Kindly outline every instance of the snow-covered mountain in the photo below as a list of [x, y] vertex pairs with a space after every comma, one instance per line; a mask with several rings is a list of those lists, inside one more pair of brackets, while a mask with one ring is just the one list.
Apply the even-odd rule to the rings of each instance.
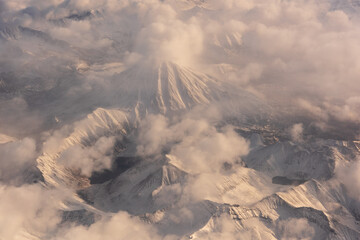
[[0, 210], [8, 220], [0, 216], [0, 239], [86, 239], [89, 234], [95, 239], [295, 239], [360, 239], [360, 185], [359, 99], [354, 79], [358, 79], [358, 57], [351, 55], [357, 51], [359, 2], [354, 0], [308, 1], [228, 1], [202, 0], [102, 1], [96, 2], [67, 0], [44, 2], [30, 1], [0, 2]]
[[221, 95], [226, 94], [220, 82], [209, 76], [201, 73], [198, 73], [189, 68], [180, 66], [174, 63], [168, 62], [161, 62], [160, 64], [140, 63], [121, 73], [114, 76], [114, 85], [118, 87], [118, 92], [116, 92], [115, 101], [126, 107], [144, 108], [146, 112], [160, 113], [164, 114], [171, 112], [182, 110], [187, 110], [199, 104], [208, 104], [213, 101], [219, 99]]
[[[204, 200], [189, 199], [188, 192], [189, 184], [199, 177], [183, 170], [172, 163], [171, 157], [138, 158], [121, 157], [124, 155], [135, 154], [132, 150], [124, 152], [120, 150], [116, 162], [129, 161], [123, 165], [118, 165], [118, 171], [113, 167], [110, 172], [99, 172], [95, 183], [90, 184], [91, 178], [79, 175], [56, 164], [58, 154], [52, 156], [42, 155], [38, 160], [39, 167], [43, 172], [46, 182], [50, 184], [67, 184], [78, 190], [78, 194], [85, 202], [81, 204], [89, 205], [101, 212], [112, 212], [125, 211], [155, 225], [163, 235], [174, 234], [179, 237], [188, 236], [195, 239], [205, 239], [215, 234], [222, 234], [224, 221], [231, 226], [229, 236], [246, 233], [249, 239], [278, 239], [283, 233], [284, 224], [288, 221], [303, 223], [313, 231], [313, 237], [320, 239], [357, 239], [360, 232], [358, 221], [358, 211], [353, 199], [349, 197], [345, 188], [334, 176], [336, 168], [350, 159], [354, 160], [359, 154], [359, 142], [314, 139], [307, 142], [294, 143], [290, 141], [263, 142], [268, 136], [259, 134], [258, 129], [248, 138], [252, 147], [249, 154], [223, 176], [211, 183], [216, 194], [209, 196]], [[93, 144], [96, 138], [104, 135], [117, 133], [123, 136], [130, 134], [130, 125], [123, 111], [99, 109], [83, 120], [85, 127], [75, 128], [60, 146], [60, 152], [76, 144], [86, 145]], [[94, 214], [100, 214], [89, 209], [80, 213], [78, 223], [92, 221]], [[191, 212], [191, 219], [173, 218], [183, 214], [185, 210]], [[122, 145], [130, 149], [133, 143]]]
[[57, 160], [64, 151], [74, 146], [90, 146], [96, 142], [100, 138], [104, 136], [126, 135], [130, 128], [130, 124], [127, 117], [127, 114], [122, 111], [114, 109], [109, 109], [109, 110], [98, 108], [84, 119], [74, 123], [70, 132], [65, 135], [60, 135], [59, 139], [54, 139], [56, 143], [55, 147], [46, 148], [46, 143], [43, 154], [37, 159], [38, 166], [48, 184], [57, 186], [63, 184], [72, 186], [76, 188], [83, 186], [86, 186], [90, 183], [88, 179], [73, 171], [57, 163]]

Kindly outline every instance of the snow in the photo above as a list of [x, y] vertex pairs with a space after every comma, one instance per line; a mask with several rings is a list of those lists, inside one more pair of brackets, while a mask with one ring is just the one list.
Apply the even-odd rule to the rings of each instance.
[[[82, 76], [99, 72], [110, 72], [106, 77], [110, 88], [107, 107], [96, 108], [82, 119], [62, 121], [61, 110], [53, 110], [57, 128], [46, 133], [49, 137], [36, 161], [44, 179], [44, 185], [49, 188], [70, 188], [74, 193], [71, 199], [61, 204], [65, 222], [89, 225], [96, 221], [96, 216], [109, 216], [122, 210], [151, 224], [163, 235], [172, 234], [180, 238], [207, 239], [211, 235], [224, 240], [242, 233], [252, 239], [279, 239], [282, 232], [281, 227], [292, 220], [306, 222], [308, 227], [314, 230], [314, 239], [358, 239], [360, 235], [359, 209], [344, 187], [336, 177], [336, 170], [360, 156], [360, 142], [315, 138], [294, 142], [283, 136], [283, 129], [274, 123], [270, 131], [267, 123], [272, 122], [272, 109], [265, 102], [248, 91], [235, 89], [227, 82], [233, 80], [225, 74], [236, 70], [231, 64], [214, 64], [215, 72], [224, 77], [223, 81], [197, 70], [173, 62], [143, 59], [130, 67], [119, 61], [91, 64], [82, 60], [75, 65], [74, 71]], [[138, 129], [138, 123], [150, 114], [161, 114], [167, 117], [180, 116], [200, 105], [204, 107], [216, 106], [221, 109], [224, 120], [215, 125], [235, 125], [235, 129], [250, 142], [250, 153], [221, 174], [214, 174], [204, 180], [211, 194], [200, 199], [193, 196], [190, 189], [199, 178], [204, 177], [186, 170], [180, 161], [166, 153], [148, 157], [135, 156], [136, 144], [132, 138]], [[83, 148], [92, 147], [101, 137], [130, 138], [123, 148], [114, 146], [116, 156], [130, 156], [141, 160], [102, 184], [90, 184], [89, 176], [84, 176], [76, 169], [72, 169], [61, 164], [59, 159], [64, 152], [75, 146]], [[230, 54], [242, 45], [241, 32], [227, 32], [223, 35], [214, 35], [209, 41], [212, 46]], [[200, 12], [212, 11], [211, 1], [175, 1], [183, 16]], [[5, 26], [0, 30], [0, 39], [12, 40], [23, 34], [41, 34], [24, 28]], [[332, 0], [333, 8], [353, 13], [358, 11], [359, 2], [350, 0], [344, 1]], [[274, 184], [272, 180], [275, 176], [298, 181], [298, 186]], [[0, 145], [17, 140], [13, 137], [0, 134]], [[0, 87], [8, 87], [0, 78]], [[25, 238], [31, 238], [30, 233], [24, 232]], [[87, 16], [74, 15], [75, 19]], [[78, 105], [69, 107], [74, 111]]]
[[0, 133], [0, 144], [2, 144], [10, 142], [16, 141], [16, 138], [3, 134]]

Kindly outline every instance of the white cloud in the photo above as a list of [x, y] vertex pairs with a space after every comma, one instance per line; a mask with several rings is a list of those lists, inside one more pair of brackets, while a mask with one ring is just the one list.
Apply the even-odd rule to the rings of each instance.
[[3, 181], [7, 183], [21, 184], [22, 174], [31, 167], [35, 165], [35, 159], [37, 155], [36, 148], [36, 144], [34, 140], [29, 138], [24, 138], [24, 139], [17, 141], [1, 144], [0, 145], [0, 181]]
[[115, 137], [101, 137], [93, 145], [89, 147], [85, 147], [77, 145], [71, 147], [62, 152], [57, 160], [58, 162], [66, 167], [76, 170], [79, 169], [81, 173], [86, 176], [91, 176], [92, 172], [110, 168], [112, 163], [112, 157], [113, 149], [115, 142]]
[[169, 138], [171, 139], [172, 132], [168, 128], [169, 126], [168, 119], [161, 115], [149, 115], [140, 125], [140, 129], [142, 129], [139, 134], [139, 145], [137, 146], [137, 150], [138, 154], [143, 155], [150, 155], [157, 154], [161, 153], [162, 147], [169, 142]]
[[352, 162], [351, 162], [346, 165], [342, 165], [337, 168], [336, 173], [337, 178], [344, 184], [347, 190], [349, 195], [358, 201], [360, 201], [360, 178], [359, 174], [360, 170], [360, 159], [358, 159]]
[[[66, 60], [69, 66], [74, 66], [79, 62], [83, 62], [91, 68], [93, 63], [122, 62], [133, 64], [141, 59], [153, 61], [171, 61], [195, 67], [203, 66], [206, 71], [213, 72], [214, 63], [231, 66], [216, 76], [222, 80], [229, 81], [266, 97], [269, 102], [296, 108], [297, 99], [304, 99], [315, 108], [322, 108], [324, 104], [340, 106], [348, 99], [355, 97], [360, 90], [356, 83], [359, 76], [360, 62], [358, 57], [360, 49], [357, 43], [359, 38], [358, 19], [346, 12], [346, 8], [333, 10], [330, 3], [319, 3], [311, 1], [232, 1], [207, 1], [202, 9], [181, 12], [172, 1], [96, 1], [70, 1], [65, 4], [59, 1], [49, 1], [45, 3], [18, 0], [7, 2], [6, 14], [1, 14], [5, 21], [21, 23], [28, 21], [28, 14], [19, 14], [18, 10], [35, 7], [42, 17], [29, 21], [26, 26], [48, 33], [51, 37], [69, 42], [67, 48], [52, 44], [37, 49], [33, 46], [42, 45], [41, 41], [32, 39], [33, 44], [29, 47], [21, 38], [15, 44], [18, 48], [35, 54], [38, 58], [33, 64], [45, 57], [56, 56], [58, 61], [70, 55]], [[95, 86], [107, 86], [101, 99], [105, 100], [112, 88], [108, 87], [110, 76], [83, 71], [84, 79], [89, 80], [75, 94], [85, 94], [94, 90]], [[355, 121], [357, 114], [350, 106], [345, 112], [328, 108], [323, 109], [324, 118], [318, 120], [329, 125], [333, 117], [340, 121]], [[93, 10], [93, 17], [80, 21], [66, 21], [62, 24], [52, 24], [46, 21], [83, 13], [88, 10]], [[24, 57], [14, 59], [13, 67], [19, 63]], [[49, 74], [42, 68], [39, 73]], [[65, 73], [51, 70], [58, 74]]]
[[290, 128], [289, 132], [290, 132], [291, 139], [296, 142], [300, 142], [303, 141], [303, 134], [304, 128], [302, 123], [297, 123], [299, 124], [295, 124]]
[[29, 234], [35, 236], [44, 237], [48, 233], [55, 229], [55, 228], [61, 219], [58, 213], [58, 205], [62, 196], [66, 195], [64, 191], [60, 195], [54, 191], [48, 191], [39, 185], [25, 185], [21, 187], [8, 187], [0, 184], [0, 209], [1, 213], [0, 220], [1, 227], [0, 232], [0, 239], [20, 239], [22, 240], [29, 239]]
[[[0, 145], [0, 179], [12, 182], [29, 164], [33, 164], [37, 154], [35, 140], [23, 136], [45, 136], [44, 152], [57, 155], [64, 139], [71, 133], [73, 126], [65, 126], [97, 107], [121, 104], [110, 101], [119, 91], [111, 84], [120, 81], [118, 73], [144, 59], [151, 62], [169, 61], [215, 73], [219, 80], [230, 84], [235, 90], [239, 87], [250, 89], [273, 105], [292, 109], [291, 114], [309, 119], [326, 131], [331, 123], [336, 129], [338, 122], [359, 125], [360, 114], [359, 86], [360, 69], [359, 20], [344, 9], [331, 10], [330, 3], [323, 4], [316, 1], [238, 0], [210, 1], [200, 7], [184, 12], [179, 11], [171, 1], [143, 0], [100, 1], [80, 0], [61, 1], [14, 0], [1, 2], [0, 17], [1, 36], [5, 39], [0, 40], [0, 122], [1, 132], [18, 137], [22, 140]], [[230, 127], [214, 127], [214, 122], [221, 120], [221, 114], [216, 111], [210, 113], [196, 110], [177, 119], [169, 119], [163, 116], [148, 115], [139, 126], [137, 153], [143, 156], [150, 156], [168, 153], [171, 159], [185, 169], [197, 174], [184, 193], [197, 200], [216, 196], [215, 181], [221, 177], [224, 162], [234, 165], [240, 158], [248, 153], [248, 143]], [[0, 208], [8, 218], [1, 217], [2, 226], [9, 226], [0, 232], [2, 238], [11, 239], [20, 234], [23, 228], [41, 232], [46, 231], [45, 227], [53, 228], [58, 220], [52, 205], [45, 199], [50, 196], [36, 185], [17, 188], [0, 188]], [[90, 227], [74, 227], [58, 239], [111, 239], [114, 234], [122, 234], [123, 238], [144, 239], [153, 239], [158, 237], [157, 233], [147, 225], [123, 213], [118, 213], [112, 218], [98, 222]], [[89, 176], [92, 171], [110, 167], [114, 138], [103, 137], [91, 146], [72, 146], [60, 154], [59, 162], [68, 167], [81, 169], [82, 174]], [[360, 184], [357, 175], [360, 166], [357, 161], [339, 171], [338, 176], [355, 199], [359, 199]], [[284, 238], [309, 238], [304, 229], [312, 227], [304, 219], [281, 222], [280, 227]], [[156, 197], [159, 204], [180, 193], [179, 185], [165, 187]], [[301, 141], [303, 137], [303, 126], [295, 123], [289, 131], [293, 141]], [[234, 231], [229, 221], [225, 220], [216, 237], [229, 238]], [[74, 14], [81, 15], [90, 9], [92, 16], [78, 21], [67, 19]], [[47, 138], [42, 131], [60, 129]], [[16, 204], [11, 204], [12, 199], [20, 199]], [[115, 63], [120, 67], [108, 70]], [[58, 124], [52, 120], [56, 118], [62, 119]], [[192, 216], [185, 209], [183, 215]], [[279, 118], [288, 118], [286, 113]], [[220, 71], [214, 70], [217, 65]]]
[[110, 240], [115, 238], [122, 239], [127, 239], [131, 240], [144, 239], [144, 240], [151, 239], [162, 239], [157, 233], [155, 229], [150, 225], [140, 221], [137, 217], [132, 217], [128, 214], [124, 212], [119, 212], [110, 218], [101, 220], [97, 222], [89, 227], [79, 226], [68, 229], [60, 234], [61, 235], [53, 239], [60, 240], [68, 240], [72, 239], [87, 240]]
[[[217, 131], [214, 127], [204, 126], [206, 123], [192, 122], [190, 121], [184, 131], [188, 131], [194, 133], [182, 138], [180, 143], [174, 145], [171, 149], [170, 154], [174, 156], [181, 161], [184, 168], [190, 171], [210, 172], [219, 171], [225, 162], [232, 164], [242, 156], [246, 155], [248, 152], [248, 143], [241, 137], [230, 127]], [[198, 132], [193, 132], [192, 129], [202, 129]]]
[[298, 219], [294, 218], [290, 218], [292, 219], [283, 220], [278, 223], [278, 228], [282, 240], [292, 240], [299, 239], [308, 240], [312, 239], [315, 235], [315, 230], [309, 223], [307, 219], [303, 218]]
[[202, 29], [195, 18], [183, 21], [179, 17], [176, 11], [169, 5], [156, 1], [146, 2], [139, 4], [138, 13], [141, 21], [144, 26], [140, 29], [136, 39], [135, 51], [144, 56], [146, 59], [149, 58], [153, 61], [172, 61], [181, 64], [190, 65], [196, 62], [194, 58], [198, 57], [202, 51], [203, 47], [203, 42]]
[[226, 162], [230, 164], [235, 163], [242, 156], [246, 155], [249, 150], [247, 142], [241, 137], [229, 126], [221, 129], [217, 129], [209, 123], [207, 119], [188, 114], [181, 119], [172, 123], [162, 115], [151, 115], [142, 122], [138, 139], [139, 144], [137, 150], [140, 155], [152, 155], [160, 154], [164, 151], [168, 151], [172, 158], [185, 169], [191, 172], [216, 172], [221, 170], [223, 164]]

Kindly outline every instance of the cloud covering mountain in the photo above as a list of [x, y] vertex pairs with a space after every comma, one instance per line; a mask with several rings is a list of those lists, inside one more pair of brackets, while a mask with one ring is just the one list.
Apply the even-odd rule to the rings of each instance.
[[14, 0], [0, 2], [0, 200], [1, 218], [0, 239], [208, 239], [356, 239], [359, 235], [359, 181], [360, 89], [359, 4], [356, 0], [336, 1], [224, 0], [102, 0], [98, 1], [76, 0]]

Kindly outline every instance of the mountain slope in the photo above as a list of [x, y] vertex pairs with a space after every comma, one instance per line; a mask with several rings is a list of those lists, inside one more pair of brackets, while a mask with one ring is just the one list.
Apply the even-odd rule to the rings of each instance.
[[[358, 222], [348, 210], [341, 207], [345, 205], [344, 202], [344, 189], [335, 180], [330, 183], [323, 182], [311, 181], [303, 185], [292, 188], [284, 192], [280, 192], [267, 197], [250, 207], [232, 206], [224, 206], [223, 210], [212, 216], [206, 225], [192, 235], [193, 239], [202, 239], [217, 232], [223, 223], [224, 219], [219, 218], [219, 216], [228, 216], [229, 222], [233, 222], [234, 228], [231, 236], [245, 236], [252, 235], [251, 239], [279, 239], [283, 235], [280, 225], [292, 219], [305, 219], [310, 225], [308, 226], [314, 230], [314, 235], [312, 239], [357, 239], [360, 233]], [[306, 231], [312, 231], [310, 228]]]
[[138, 64], [130, 68], [119, 74], [114, 76], [113, 83], [118, 89], [114, 102], [124, 107], [136, 108], [141, 111], [141, 109], [146, 112], [160, 113], [164, 114], [180, 110], [189, 109], [198, 104], [207, 104], [214, 100], [217, 100], [224, 90], [220, 83], [216, 80], [204, 74], [195, 72], [189, 68], [183, 67], [173, 63], [167, 62], [163, 62], [158, 65], [146, 63], [144, 64]]
[[[156, 211], [160, 209], [164, 209], [169, 207], [177, 202], [181, 195], [181, 188], [183, 188], [187, 178], [187, 174], [162, 158], [155, 161], [144, 160], [115, 178], [102, 184], [94, 185], [88, 188], [79, 191], [80, 196], [92, 204], [97, 208], [104, 211], [117, 212], [120, 210], [126, 211], [132, 214], [138, 215]], [[171, 201], [164, 201], [165, 197], [171, 198]]]
[[99, 108], [82, 120], [74, 123], [72, 131], [67, 135], [58, 137], [59, 139], [55, 138], [57, 145], [55, 148], [45, 148], [43, 154], [37, 159], [38, 167], [42, 173], [47, 184], [58, 186], [63, 184], [72, 186], [76, 188], [90, 184], [88, 178], [79, 175], [75, 169], [69, 169], [59, 164], [57, 159], [60, 157], [61, 153], [73, 146], [90, 146], [100, 138], [103, 136], [113, 136], [126, 134], [129, 129], [129, 121], [126, 113], [122, 111], [114, 109], [105, 109]]

